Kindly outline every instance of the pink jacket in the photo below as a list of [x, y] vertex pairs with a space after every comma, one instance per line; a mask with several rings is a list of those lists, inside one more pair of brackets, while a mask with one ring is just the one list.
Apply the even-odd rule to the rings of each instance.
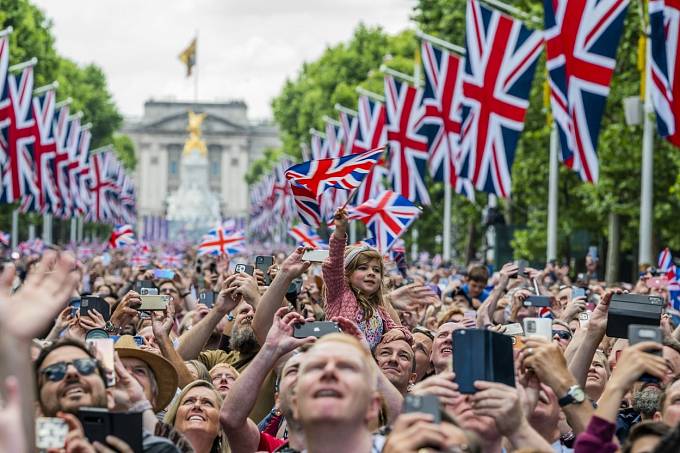
[[[344, 254], [347, 238], [340, 240], [331, 235], [329, 243], [329, 256], [322, 266], [323, 279], [326, 287], [325, 315], [327, 320], [338, 315], [359, 323], [364, 320], [364, 314], [354, 294], [345, 281], [344, 260]], [[380, 306], [377, 313], [383, 322], [383, 334], [392, 329], [397, 328], [404, 331], [407, 338], [411, 338], [410, 332], [405, 328], [397, 325], [384, 307]]]

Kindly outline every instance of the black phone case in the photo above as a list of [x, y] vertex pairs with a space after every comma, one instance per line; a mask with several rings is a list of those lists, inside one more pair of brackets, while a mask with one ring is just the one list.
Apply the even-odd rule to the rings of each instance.
[[329, 321], [315, 321], [313, 322], [309, 322], [302, 324], [296, 324], [294, 330], [293, 338], [301, 338], [314, 337], [319, 338], [327, 334], [341, 332], [340, 328], [338, 327], [337, 323]]
[[664, 306], [664, 299], [658, 296], [652, 296], [636, 294], [616, 294], [612, 296], [610, 303], [606, 333], [607, 337], [628, 338], [628, 325], [635, 324], [650, 326], [659, 326], [661, 316]]
[[454, 331], [452, 344], [454, 353], [453, 368], [456, 376], [455, 380], [459, 386], [459, 391], [464, 394], [471, 394], [477, 391], [473, 383], [478, 380], [503, 383], [509, 386], [515, 387], [514, 362], [512, 344], [512, 339], [507, 335], [483, 329], [462, 329]]
[[95, 296], [87, 296], [82, 298], [81, 297], [80, 310], [80, 315], [83, 316], [87, 315], [90, 309], [94, 309], [100, 313], [103, 317], [106, 322], [110, 319], [110, 307], [108, 303], [102, 298]]
[[272, 256], [257, 256], [255, 262], [255, 267], [263, 272], [264, 276], [265, 284], [267, 286], [271, 284], [271, 278], [268, 273], [269, 268], [273, 265], [274, 260]]
[[404, 399], [404, 401], [402, 413], [423, 413], [433, 415], [435, 425], [441, 423], [441, 412], [439, 400], [437, 396], [428, 394], [426, 395], [411, 395], [407, 394]]
[[85, 436], [91, 442], [98, 441], [106, 446], [106, 436], [111, 435], [115, 436], [126, 442], [134, 452], [142, 452], [142, 428], [142, 413], [111, 413], [107, 409], [99, 408], [90, 407], [86, 408], [81, 408], [78, 413], [78, 417], [84, 429]]
[[199, 295], [199, 302], [205, 304], [208, 308], [212, 308], [214, 304], [214, 301], [216, 297], [216, 293], [212, 291], [202, 291]]

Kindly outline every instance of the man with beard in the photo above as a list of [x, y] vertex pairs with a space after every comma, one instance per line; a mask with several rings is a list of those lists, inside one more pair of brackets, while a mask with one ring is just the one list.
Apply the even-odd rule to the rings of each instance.
[[[243, 290], [244, 285], [256, 284], [254, 278], [246, 274], [242, 273], [233, 275], [225, 280], [215, 302], [213, 309], [200, 321], [181, 337], [178, 352], [184, 360], [198, 359], [209, 369], [213, 369], [217, 364], [224, 363], [230, 365], [242, 374], [256, 355], [260, 348], [252, 326], [255, 311], [254, 304], [258, 303], [248, 295], [253, 292]], [[230, 311], [233, 317], [233, 325], [230, 333], [228, 351], [221, 349], [203, 350], [206, 344], [218, 325], [222, 323]], [[265, 381], [262, 387], [262, 391], [258, 393], [258, 401], [251, 415], [254, 419], [259, 420], [266, 416], [274, 403], [274, 378], [271, 374]]]
[[[259, 431], [257, 426], [248, 416], [255, 403], [257, 392], [266, 378], [275, 367], [276, 363], [282, 360], [297, 348], [314, 341], [314, 336], [303, 339], [293, 338], [294, 324], [304, 322], [304, 318], [296, 312], [288, 312], [288, 308], [281, 308], [275, 313], [274, 320], [263, 346], [250, 365], [234, 383], [223, 404], [220, 416], [221, 423], [233, 453], [256, 451], [273, 451], [287, 443], [269, 434]], [[297, 422], [292, 416], [290, 405], [291, 391], [297, 379], [297, 372], [302, 354], [298, 353], [289, 357], [280, 373], [279, 388], [276, 398], [276, 406], [287, 421], [289, 437], [289, 448], [300, 452], [304, 447], [302, 435]]]

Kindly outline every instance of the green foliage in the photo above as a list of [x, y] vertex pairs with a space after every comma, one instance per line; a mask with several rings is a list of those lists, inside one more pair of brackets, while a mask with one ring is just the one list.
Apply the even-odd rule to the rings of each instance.
[[259, 178], [269, 173], [274, 167], [277, 162], [284, 156], [280, 149], [272, 148], [266, 148], [262, 157], [252, 162], [245, 176], [245, 179], [248, 184], [253, 184], [259, 180]]
[[16, 64], [35, 57], [39, 60], [35, 68], [35, 88], [57, 80], [59, 84], [57, 91], [58, 99], [72, 98], [71, 112], [83, 111], [83, 121], [92, 123], [92, 149], [108, 144], [120, 144], [125, 148], [117, 149], [118, 156], [129, 168], [133, 168], [135, 161], [129, 157], [132, 144], [129, 140], [124, 141], [114, 136], [122, 124], [122, 117], [117, 108], [107, 87], [106, 77], [101, 69], [93, 64], [81, 66], [66, 58], [59, 56], [55, 48], [55, 40], [51, 30], [52, 24], [41, 10], [27, 0], [0, 0], [0, 28], [13, 27], [13, 31], [10, 37], [10, 65]]

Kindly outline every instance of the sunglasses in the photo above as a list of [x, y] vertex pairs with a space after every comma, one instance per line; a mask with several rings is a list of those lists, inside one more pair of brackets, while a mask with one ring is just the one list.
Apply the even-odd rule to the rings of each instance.
[[58, 362], [44, 368], [41, 372], [47, 380], [54, 382], [59, 382], [65, 377], [68, 366], [73, 365], [81, 376], [89, 376], [97, 370], [97, 363], [95, 359], [91, 358], [81, 358], [66, 362], [67, 361]]
[[570, 332], [566, 331], [556, 330], [552, 330], [552, 336], [553, 336], [557, 335], [560, 339], [565, 340], [569, 340], [572, 338], [572, 334]]

